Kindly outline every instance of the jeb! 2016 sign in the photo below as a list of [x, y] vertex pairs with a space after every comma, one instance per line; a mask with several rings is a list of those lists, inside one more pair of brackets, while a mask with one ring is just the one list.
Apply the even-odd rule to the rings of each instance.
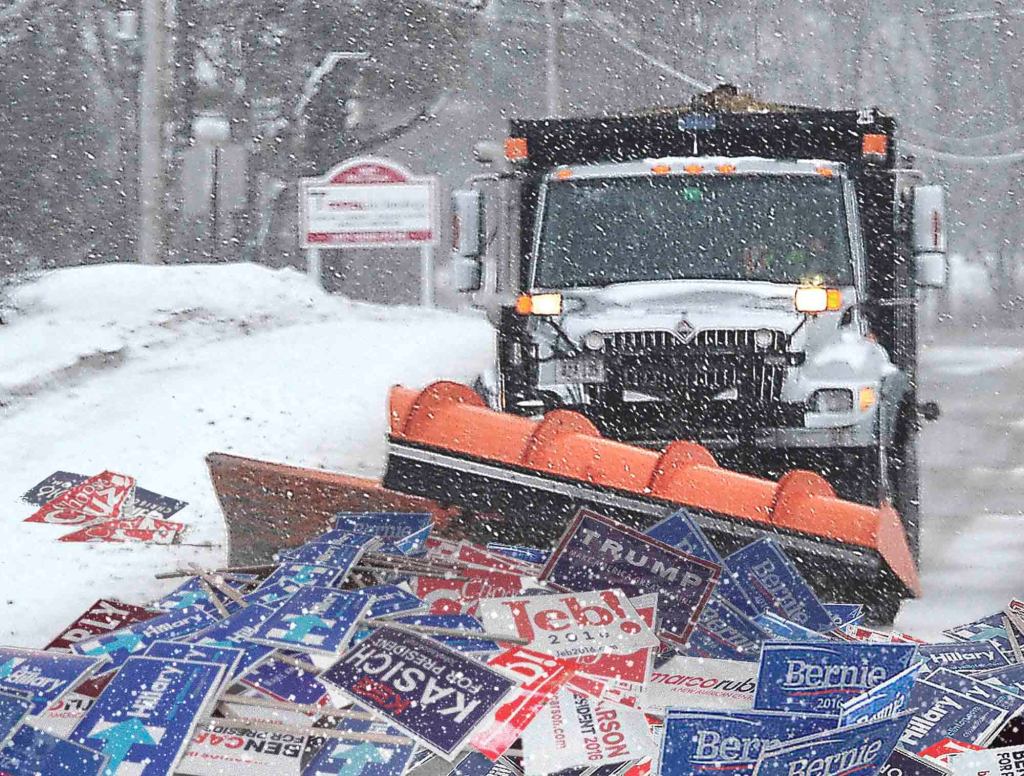
[[436, 179], [432, 177], [417, 177], [393, 162], [372, 158], [360, 158], [350, 160], [336, 167], [323, 177], [304, 179], [301, 185], [301, 237], [304, 249], [387, 246], [410, 247], [433, 244], [437, 237]]

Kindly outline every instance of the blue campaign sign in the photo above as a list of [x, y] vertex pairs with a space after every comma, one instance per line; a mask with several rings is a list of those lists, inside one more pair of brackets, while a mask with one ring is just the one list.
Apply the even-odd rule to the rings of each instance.
[[707, 605], [701, 613], [696, 626], [684, 650], [685, 654], [710, 658], [749, 661], [757, 661], [762, 643], [769, 638], [769, 634], [752, 621], [741, 611], [724, 599], [715, 591]]
[[76, 643], [72, 648], [77, 654], [95, 657], [106, 657], [110, 660], [102, 666], [103, 672], [118, 668], [130, 657], [143, 654], [147, 645], [157, 640], [175, 640], [188, 636], [205, 628], [219, 620], [219, 615], [202, 605], [198, 605], [172, 610], [161, 616], [135, 624], [119, 630]]
[[401, 776], [408, 771], [416, 744], [398, 729], [382, 721], [344, 718], [335, 726], [335, 730], [360, 735], [367, 733], [393, 737], [394, 742], [382, 743], [350, 739], [328, 738], [319, 752], [304, 769], [303, 776]]
[[344, 591], [313, 586], [302, 588], [278, 608], [257, 630], [251, 638], [254, 642], [270, 646], [332, 656], [339, 655], [347, 645], [357, 625], [369, 605], [367, 598], [354, 591]]
[[720, 554], [686, 510], [679, 510], [650, 528], [645, 533], [655, 539], [696, 557], [712, 562], [724, 569], [715, 592], [747, 616], [752, 617], [761, 610], [753, 603], [738, 580], [729, 572]]
[[0, 691], [25, 698], [32, 703], [32, 714], [39, 714], [50, 704], [98, 669], [106, 671], [108, 667], [102, 659], [69, 655], [62, 653], [4, 647], [0, 647]]
[[892, 717], [906, 710], [909, 706], [911, 693], [923, 664], [915, 663], [905, 670], [865, 692], [842, 704], [840, 711], [840, 725], [845, 726]]
[[365, 615], [367, 618], [386, 616], [402, 612], [409, 612], [428, 608], [427, 603], [411, 593], [395, 585], [378, 585], [359, 589], [357, 592], [370, 600], [370, 606]]
[[558, 590], [589, 591], [594, 589], [596, 580], [600, 580], [601, 586], [620, 589], [629, 597], [658, 593], [659, 636], [680, 645], [685, 644], [719, 579], [721, 566], [688, 554], [589, 510], [581, 509], [567, 529], [540, 576]]
[[475, 638], [469, 634], [476, 633], [484, 634], [484, 629], [480, 621], [471, 615], [461, 614], [415, 614], [392, 618], [397, 622], [407, 624], [467, 631], [466, 637], [447, 636], [424, 634], [459, 652], [466, 653], [492, 652], [500, 649], [499, 645], [494, 641], [484, 638]]
[[[200, 605], [210, 609], [215, 608], [209, 592], [204, 586], [199, 578], [191, 578], [169, 594], [155, 602], [150, 608], [162, 611], [168, 611]], [[229, 609], [238, 605], [229, 599], [219, 596], [218, 600]]]
[[[522, 776], [523, 772], [515, 762], [503, 756], [493, 762], [479, 752], [471, 752], [458, 762], [453, 769], [447, 772], [446, 776]], [[590, 776], [611, 776], [624, 770], [622, 764], [617, 764], [595, 769], [584, 769]], [[570, 776], [563, 771], [563, 776]]]
[[827, 631], [833, 627], [832, 617], [817, 598], [809, 585], [789, 559], [769, 537], [743, 547], [725, 559], [728, 570], [732, 572], [760, 611], [770, 611], [790, 621], [816, 631]]
[[32, 710], [32, 703], [27, 698], [0, 693], [0, 747], [6, 742], [20, 723]]
[[1024, 664], [1015, 664], [1013, 665], [971, 673], [972, 677], [1010, 693], [1014, 693], [1024, 697]]
[[832, 618], [833, 628], [840, 628], [851, 625], [855, 625], [861, 622], [864, 616], [863, 606], [860, 604], [838, 603], [826, 603], [822, 605], [828, 611]]
[[159, 658], [183, 660], [218, 664], [225, 667], [225, 679], [233, 677], [236, 673], [244, 652], [239, 648], [221, 646], [201, 645], [185, 642], [158, 641], [149, 644], [143, 656]]
[[343, 578], [345, 571], [336, 567], [294, 563], [285, 563], [280, 565], [251, 593], [246, 596], [246, 600], [267, 605], [268, 602], [258, 600], [260, 596], [261, 591], [265, 592], [270, 589], [281, 590], [283, 597], [292, 594], [302, 587], [311, 586], [332, 587]]
[[227, 618], [189, 637], [190, 643], [203, 646], [238, 648], [242, 650], [242, 656], [232, 676], [240, 675], [274, 651], [272, 647], [253, 643], [250, 639], [262, 624], [273, 614], [273, 610], [256, 604], [252, 604], [233, 613]]
[[917, 754], [946, 738], [977, 745], [984, 745], [1006, 719], [1007, 713], [999, 708], [932, 683], [926, 679], [918, 679], [911, 693], [909, 706], [911, 717], [900, 739], [901, 747], [912, 753]]
[[763, 644], [753, 708], [763, 710], [800, 711], [838, 715], [843, 702], [888, 680], [908, 668], [915, 655], [915, 644], [773, 642]]
[[428, 525], [418, 531], [402, 538], [393, 540], [381, 547], [381, 552], [394, 555], [397, 554], [408, 556], [422, 555], [426, 550], [426, 543], [430, 536], [432, 529], [432, 525]]
[[891, 755], [907, 722], [906, 714], [894, 718], [844, 727], [807, 736], [803, 738], [762, 749], [755, 772], [759, 776], [795, 776], [855, 774], [877, 775]]
[[108, 758], [92, 749], [62, 739], [24, 724], [0, 750], [0, 772], [6, 776], [96, 776], [107, 773]]
[[332, 567], [339, 570], [342, 575], [346, 574], [358, 561], [365, 551], [365, 546], [346, 545], [315, 541], [301, 546], [297, 548], [280, 553], [281, 558], [292, 564], [303, 564]]
[[348, 652], [321, 676], [324, 681], [337, 688], [370, 711], [381, 715], [432, 751], [448, 759], [463, 746], [475, 728], [497, 708], [517, 683], [488, 667], [432, 640], [390, 628], [380, 628]]
[[486, 545], [486, 549], [497, 553], [514, 560], [518, 560], [537, 565], [542, 565], [547, 562], [550, 555], [550, 551], [537, 548], [492, 542]]
[[796, 739], [836, 727], [836, 718], [827, 716], [770, 712], [706, 712], [669, 710], [666, 717], [661, 754], [661, 772], [665, 774], [690, 774], [714, 772], [724, 772], [734, 776], [750, 776], [762, 749], [767, 744]]
[[1024, 704], [1024, 698], [1015, 693], [1007, 692], [996, 686], [982, 682], [976, 678], [945, 669], [939, 669], [928, 674], [924, 678], [931, 683], [1000, 708], [1011, 716], [1016, 716]]
[[400, 540], [432, 527], [432, 518], [430, 513], [375, 512], [371, 513], [351, 513], [341, 512], [334, 515], [332, 527], [375, 536], [390, 541]]
[[978, 671], [1004, 667], [1011, 663], [992, 641], [981, 641], [979, 642], [958, 642], [923, 644], [919, 645], [919, 658], [927, 664], [930, 669], [947, 668], [957, 671]]
[[784, 619], [771, 612], [764, 612], [753, 618], [753, 622], [767, 632], [772, 638], [790, 641], [818, 642], [830, 640], [823, 634]]
[[994, 643], [1012, 663], [1016, 661], [1014, 646], [1011, 642], [1010, 631], [1013, 627], [1004, 613], [999, 612], [989, 616], [945, 630], [943, 634], [956, 641], [968, 641], [972, 642], [983, 641]]
[[71, 740], [110, 757], [106, 774], [130, 773], [134, 776], [164, 776], [174, 770], [190, 739], [198, 717], [207, 711], [215, 696], [224, 673], [224, 666], [206, 663], [160, 659], [148, 657], [134, 657], [127, 660], [69, 736]]
[[313, 705], [321, 703], [327, 694], [325, 686], [318, 679], [316, 674], [302, 669], [291, 662], [286, 662], [269, 656], [240, 678], [241, 683], [275, 699], [303, 705]]

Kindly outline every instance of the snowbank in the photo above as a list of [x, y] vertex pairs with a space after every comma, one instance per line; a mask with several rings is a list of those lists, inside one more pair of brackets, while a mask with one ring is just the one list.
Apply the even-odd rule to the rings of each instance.
[[[417, 386], [439, 378], [469, 379], [490, 360], [493, 336], [484, 318], [410, 308], [384, 308], [327, 296], [294, 271], [239, 265], [157, 267], [106, 265], [56, 271], [16, 291], [10, 325], [0, 328], [0, 515], [5, 533], [0, 558], [0, 643], [37, 647], [99, 597], [114, 596], [142, 601], [174, 586], [153, 580], [153, 574], [191, 561], [210, 566], [224, 559], [222, 516], [206, 472], [204, 455], [215, 450], [361, 474], [377, 474], [383, 465], [386, 391], [394, 382]], [[140, 486], [190, 502], [175, 519], [189, 524], [185, 547], [57, 543], [67, 528], [20, 522], [34, 510], [19, 497], [29, 487], [58, 469], [93, 474], [107, 468], [136, 476]]]

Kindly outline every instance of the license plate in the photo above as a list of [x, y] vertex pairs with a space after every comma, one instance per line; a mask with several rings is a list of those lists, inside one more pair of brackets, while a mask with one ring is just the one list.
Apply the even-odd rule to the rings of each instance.
[[573, 359], [555, 361], [555, 376], [556, 382], [565, 383], [605, 383], [605, 371], [603, 359], [588, 355], [584, 355]]

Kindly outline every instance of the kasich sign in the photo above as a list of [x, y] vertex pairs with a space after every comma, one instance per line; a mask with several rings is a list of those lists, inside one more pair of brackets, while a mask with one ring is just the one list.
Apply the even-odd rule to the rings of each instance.
[[583, 509], [578, 512], [544, 569], [540, 577], [561, 590], [592, 590], [598, 578], [604, 587], [621, 588], [629, 597], [654, 593], [659, 595], [660, 632], [663, 637], [680, 645], [685, 644], [720, 575], [721, 566], [686, 553], [596, 513]]
[[488, 667], [430, 640], [389, 628], [381, 628], [351, 650], [321, 676], [323, 680], [339, 688], [369, 710], [381, 714], [406, 733], [436, 753], [448, 758], [460, 749], [473, 731], [503, 700], [516, 683]]

